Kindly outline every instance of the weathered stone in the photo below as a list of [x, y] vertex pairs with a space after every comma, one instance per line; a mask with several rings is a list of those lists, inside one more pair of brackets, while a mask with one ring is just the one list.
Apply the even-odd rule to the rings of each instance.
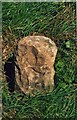
[[21, 89], [24, 93], [29, 93], [34, 94], [35, 92], [42, 91], [48, 91], [46, 90], [52, 91], [54, 84], [54, 76], [55, 72], [54, 67], [55, 58], [57, 53], [57, 48], [54, 42], [50, 39], [46, 37], [42, 36], [30, 36], [26, 37], [20, 40], [18, 44], [18, 49], [16, 59], [17, 59], [18, 69], [18, 73], [16, 69], [16, 79], [17, 83]]

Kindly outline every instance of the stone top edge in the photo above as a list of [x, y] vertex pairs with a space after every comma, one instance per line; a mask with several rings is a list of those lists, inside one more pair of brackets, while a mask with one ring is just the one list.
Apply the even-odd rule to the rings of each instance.
[[[19, 40], [19, 44], [20, 42], [21, 44], [23, 39], [24, 41], [28, 39], [30, 40], [31, 39], [35, 38], [36, 41], [36, 38], [41, 38], [42, 39], [43, 37], [45, 41], [46, 40], [51, 44], [54, 46], [56, 46], [55, 42], [50, 38], [42, 35], [38, 36], [40, 35], [37, 35], [33, 36], [29, 36], [23, 37], [23, 38]], [[40, 39], [37, 40], [39, 41]]]

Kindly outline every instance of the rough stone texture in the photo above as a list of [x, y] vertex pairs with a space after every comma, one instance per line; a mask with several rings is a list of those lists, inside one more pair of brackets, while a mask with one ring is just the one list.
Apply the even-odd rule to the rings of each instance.
[[55, 72], [54, 67], [54, 63], [57, 51], [57, 48], [54, 42], [50, 39], [46, 37], [42, 36], [30, 36], [26, 37], [20, 40], [18, 44], [18, 49], [16, 59], [17, 61], [17, 65], [18, 73], [16, 69], [16, 79], [17, 83], [21, 89], [24, 93], [29, 93], [34, 94], [35, 92], [42, 91], [40, 92], [45, 91], [52, 91], [54, 84], [54, 76]]

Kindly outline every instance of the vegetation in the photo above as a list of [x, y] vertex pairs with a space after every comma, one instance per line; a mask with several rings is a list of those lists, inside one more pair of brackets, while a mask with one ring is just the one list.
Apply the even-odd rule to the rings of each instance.
[[[35, 2], [29, 3], [28, 2], [22, 3], [14, 3], [8, 2], [10, 3], [3, 2], [5, 3], [2, 3], [3, 8], [2, 11], [2, 30], [4, 39], [3, 40], [3, 46], [9, 45], [13, 47], [12, 48], [8, 54], [8, 59], [12, 54], [10, 53], [14, 52], [15, 46], [14, 48], [13, 43], [17, 43], [23, 36], [27, 36], [33, 34], [40, 35], [42, 34], [52, 39], [56, 44], [58, 48], [58, 52], [55, 63], [55, 68], [56, 72], [55, 77], [55, 85], [54, 89], [52, 93], [43, 94], [39, 93], [35, 96], [28, 96], [16, 91], [14, 93], [10, 93], [8, 90], [7, 86], [4, 82], [3, 87], [3, 115], [2, 113], [3, 120], [9, 120], [7, 119], [18, 120], [24, 119], [27, 120], [34, 120], [41, 119], [39, 120], [56, 119], [56, 118], [63, 119], [67, 119], [72, 118], [70, 119], [75, 120], [76, 116], [76, 92], [77, 88], [76, 69], [76, 33], [75, 35], [76, 29], [76, 2], [72, 3], [54, 2], [48, 3], [50, 2], [44, 3], [46, 2], [38, 3], [33, 3]], [[16, 39], [17, 41], [14, 40]]]

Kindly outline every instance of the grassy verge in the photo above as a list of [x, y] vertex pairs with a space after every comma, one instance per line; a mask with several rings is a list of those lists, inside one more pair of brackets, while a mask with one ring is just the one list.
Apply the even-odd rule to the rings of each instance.
[[37, 119], [37, 118], [42, 120], [45, 119], [45, 120], [53, 118], [55, 119], [58, 118], [64, 119], [65, 118], [71, 118], [71, 119], [75, 118], [75, 109], [76, 89], [77, 85], [76, 74], [76, 41], [75, 36], [76, 38], [75, 32], [76, 28], [75, 27], [76, 22], [75, 3], [69, 3], [66, 5], [63, 3], [53, 3], [55, 2], [47, 3], [13, 3], [9, 2], [11, 3], [1, 3], [3, 4], [3, 8], [2, 12], [3, 16], [3, 21], [2, 28], [4, 40], [3, 39], [3, 44], [4, 46], [8, 45], [12, 47], [12, 48], [8, 54], [9, 58], [11, 56], [11, 52], [14, 48], [12, 43], [15, 43], [14, 35], [17, 40], [18, 40], [24, 36], [30, 35], [36, 33], [34, 34], [40, 35], [42, 34], [46, 36], [51, 38], [56, 44], [58, 48], [58, 52], [55, 63], [55, 68], [56, 72], [55, 77], [55, 87], [53, 92], [52, 93], [44, 94], [42, 96], [41, 92], [34, 97], [24, 95], [23, 93], [15, 92], [12, 94], [10, 94], [6, 86], [7, 85], [4, 85], [3, 90], [3, 119], [7, 120], [10, 119], [18, 120], [19, 119], [28, 119], [32, 120]]

